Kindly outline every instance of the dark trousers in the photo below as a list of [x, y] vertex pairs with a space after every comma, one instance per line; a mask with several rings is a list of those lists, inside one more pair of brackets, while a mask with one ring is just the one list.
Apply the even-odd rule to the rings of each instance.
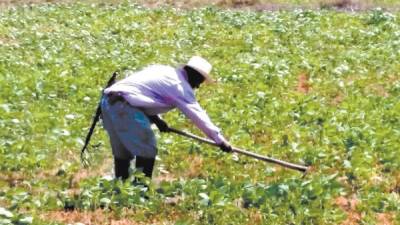
[[[146, 177], [152, 178], [153, 167], [154, 169], [155, 158], [145, 158], [140, 156], [136, 156], [136, 163], [135, 167], [139, 170], [143, 171]], [[128, 178], [129, 176], [129, 171], [131, 159], [120, 159], [114, 158], [115, 172], [115, 174], [116, 178], [120, 178], [124, 180]]]

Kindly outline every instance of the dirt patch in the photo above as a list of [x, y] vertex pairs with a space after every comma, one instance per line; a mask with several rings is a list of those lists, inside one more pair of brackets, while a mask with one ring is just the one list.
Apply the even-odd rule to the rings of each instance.
[[390, 95], [383, 85], [379, 84], [370, 84], [365, 88], [365, 92], [368, 93], [372, 93], [378, 96], [386, 98], [390, 96]]
[[356, 196], [354, 195], [348, 198], [341, 196], [335, 199], [335, 204], [341, 208], [347, 214], [347, 218], [340, 224], [342, 225], [358, 225], [360, 221], [362, 218], [361, 214], [357, 211], [356, 206], [360, 203]]
[[204, 177], [205, 177], [203, 166], [203, 158], [199, 156], [189, 156], [187, 160], [190, 162], [191, 162], [189, 167], [185, 173], [184, 176], [189, 178]]
[[[268, 11], [302, 9], [330, 9], [354, 11], [367, 10], [378, 7], [385, 8], [392, 11], [396, 11], [400, 9], [400, 3], [377, 3], [372, 0], [310, 0], [306, 2], [298, 3], [300, 1], [286, 0], [173, 0], [137, 0], [136, 2], [146, 7], [153, 8], [158, 8], [168, 6], [185, 9], [190, 9], [209, 6], [213, 6], [221, 8], [254, 10], [259, 11]], [[75, 2], [119, 4], [125, 1], [123, 0], [109, 0], [105, 1], [99, 0], [85, 0], [87, 1], [79, 0], [0, 0], [0, 6], [6, 7], [15, 5], [30, 4], [53, 3], [77, 3]]]
[[20, 186], [21, 184], [26, 178], [23, 174], [18, 172], [15, 172], [10, 174], [4, 173], [0, 174], [0, 181], [4, 182], [4, 183], [8, 184], [9, 187], [13, 187]]
[[157, 185], [158, 185], [163, 182], [172, 182], [178, 179], [171, 173], [170, 172], [163, 169], [161, 171], [160, 169], [160, 173], [159, 176], [155, 177], [153, 180], [153, 182]]
[[110, 158], [106, 158], [100, 166], [101, 167], [95, 168], [90, 168], [84, 169], [84, 168], [78, 171], [70, 177], [70, 182], [69, 187], [72, 188], [77, 188], [80, 181], [81, 181], [90, 177], [98, 176], [111, 175], [112, 175], [113, 161], [114, 160]]
[[323, 8], [330, 8], [347, 9], [356, 7], [361, 4], [360, 3], [356, 1], [348, 0], [326, 0], [328, 1], [321, 2], [320, 5]]
[[309, 82], [309, 76], [305, 73], [303, 73], [298, 76], [298, 79], [297, 86], [296, 90], [301, 93], [306, 94], [310, 92], [311, 86]]
[[332, 105], [336, 106], [340, 104], [342, 101], [343, 103], [344, 97], [342, 93], [338, 93], [333, 99], [332, 101]]
[[168, 0], [141, 0], [138, 2], [148, 7], [162, 7], [163, 5], [167, 5], [180, 8], [190, 9], [195, 7], [214, 6], [222, 8], [239, 9], [247, 9], [261, 11], [291, 10], [300, 8], [307, 9], [326, 9], [347, 10], [351, 11], [360, 10], [367, 10], [372, 8], [381, 7], [391, 9], [389, 10], [399, 9], [400, 4], [379, 4], [371, 0], [311, 0], [298, 3], [302, 1], [280, 0], [174, 0], [176, 1]]
[[49, 169], [47, 170], [41, 170], [33, 172], [21, 171], [3, 171], [0, 175], [0, 182], [2, 182], [6, 184], [11, 188], [19, 187], [29, 189], [30, 191], [31, 187], [29, 183], [33, 180], [39, 181], [37, 180], [45, 181], [51, 179], [54, 181], [54, 176], [56, 176], [58, 169]]
[[377, 219], [377, 225], [392, 225], [393, 223], [394, 215], [389, 213], [378, 213], [376, 217]]
[[79, 223], [87, 225], [100, 225], [98, 224], [107, 225], [134, 225], [145, 224], [143, 223], [139, 223], [135, 221], [127, 219], [116, 219], [114, 213], [110, 212], [99, 209], [94, 211], [54, 211], [43, 214], [40, 217], [41, 220], [56, 222], [70, 224], [74, 224]]
[[[148, 213], [147, 209], [122, 208], [119, 212], [102, 209], [97, 209], [93, 211], [82, 211], [78, 210], [66, 211], [54, 211], [44, 212], [39, 215], [39, 220], [75, 225], [81, 224], [86, 225], [145, 225], [150, 224], [157, 225], [174, 224], [179, 218], [188, 217], [175, 209], [175, 207], [169, 207], [173, 204], [166, 203], [160, 207], [163, 208], [162, 212], [156, 214], [152, 213]], [[177, 198], [175, 205], [181, 200]]]
[[3, 36], [4, 37], [0, 36], [0, 46], [4, 45], [7, 46], [13, 46], [17, 47], [19, 46], [19, 42], [16, 40], [15, 39]]
[[265, 224], [264, 222], [262, 213], [259, 210], [253, 209], [251, 210], [250, 211], [249, 216], [249, 220], [250, 220], [248, 224], [257, 225]]

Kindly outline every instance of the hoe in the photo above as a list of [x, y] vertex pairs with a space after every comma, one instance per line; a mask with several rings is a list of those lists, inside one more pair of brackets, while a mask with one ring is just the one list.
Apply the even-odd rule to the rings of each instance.
[[[239, 148], [233, 147], [232, 150], [234, 152], [249, 156], [256, 159], [276, 164], [280, 165], [284, 167], [300, 171], [304, 173], [308, 171], [308, 167], [301, 165], [296, 164], [287, 162], [280, 160], [257, 154], [252, 152], [247, 151]], [[209, 144], [214, 146], [218, 146], [218, 144], [217, 144], [211, 140], [201, 137], [197, 136], [193, 134], [175, 129], [170, 127], [168, 131], [187, 137], [192, 138], [201, 142]]]

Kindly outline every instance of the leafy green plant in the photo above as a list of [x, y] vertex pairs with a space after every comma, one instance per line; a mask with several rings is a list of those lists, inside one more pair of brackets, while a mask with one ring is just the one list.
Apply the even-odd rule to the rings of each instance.
[[[212, 7], [192, 10], [178, 10], [171, 8], [148, 9], [129, 2], [118, 4], [45, 4], [0, 10], [0, 162], [0, 206], [2, 223], [26, 223], [49, 224], [41, 219], [45, 211], [86, 212], [101, 209], [139, 222], [172, 221], [178, 224], [303, 224], [339, 224], [345, 220], [348, 212], [337, 205], [337, 198], [353, 198], [359, 203], [352, 210], [361, 215], [360, 223], [376, 224], [378, 214], [391, 214], [395, 222], [399, 217], [399, 126], [400, 110], [399, 49], [400, 25], [397, 12], [390, 13], [380, 9], [356, 13], [323, 10], [319, 11], [305, 10], [260, 12], [223, 10]], [[202, 87], [196, 94], [201, 104], [233, 145], [266, 155], [311, 166], [311, 172], [301, 179], [301, 174], [238, 155], [229, 155], [212, 148], [172, 134], [157, 134], [159, 150], [154, 177], [149, 189], [103, 177], [112, 173], [111, 153], [107, 135], [97, 128], [88, 152], [92, 163], [90, 169], [85, 170], [80, 166], [79, 151], [105, 81], [114, 70], [138, 70], [151, 63], [162, 63], [177, 66], [196, 54], [204, 56], [214, 65], [213, 74], [218, 84]], [[172, 111], [164, 116], [170, 125], [200, 134], [180, 112]]]

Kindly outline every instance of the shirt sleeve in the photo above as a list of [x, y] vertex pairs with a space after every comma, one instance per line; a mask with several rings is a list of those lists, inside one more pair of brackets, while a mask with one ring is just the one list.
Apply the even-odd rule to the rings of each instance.
[[196, 100], [192, 99], [188, 99], [176, 98], [178, 99], [174, 99], [176, 107], [181, 111], [204, 133], [215, 142], [215, 143], [220, 144], [225, 141], [225, 139], [221, 133], [219, 128], [214, 125], [207, 114], [202, 108]]

